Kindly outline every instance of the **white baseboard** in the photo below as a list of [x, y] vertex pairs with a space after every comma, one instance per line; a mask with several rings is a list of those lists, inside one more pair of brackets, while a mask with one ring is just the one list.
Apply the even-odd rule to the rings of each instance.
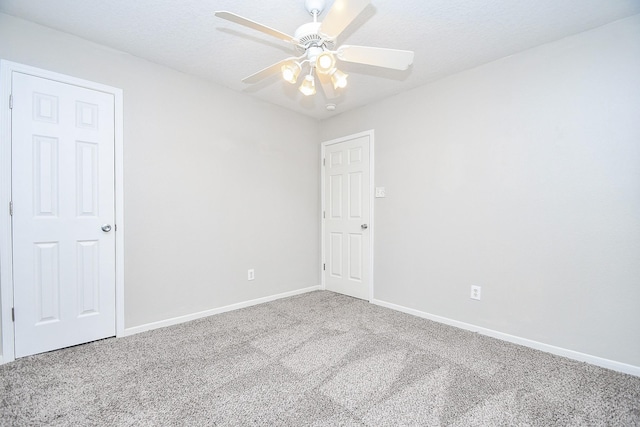
[[370, 302], [377, 305], [416, 316], [470, 331], [516, 344], [575, 360], [588, 363], [605, 368], [624, 373], [640, 377], [640, 367], [611, 360], [563, 348], [508, 334], [490, 329], [432, 314], [376, 299], [372, 299]]
[[251, 300], [199, 312], [155, 322], [149, 323], [134, 327], [129, 328], [125, 328], [124, 332], [120, 337], [128, 336], [155, 329], [174, 325], [214, 315], [247, 307], [288, 297], [310, 292], [320, 290], [320, 286], [314, 286], [305, 288], [283, 293]]

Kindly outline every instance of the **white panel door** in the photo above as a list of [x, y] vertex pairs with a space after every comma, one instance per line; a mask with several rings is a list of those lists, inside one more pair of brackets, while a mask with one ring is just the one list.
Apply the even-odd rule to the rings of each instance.
[[110, 94], [20, 73], [12, 72], [12, 174], [15, 337], [15, 356], [19, 357], [74, 345], [115, 335], [115, 232], [108, 227], [113, 227], [115, 214], [114, 189], [114, 96]]
[[369, 229], [370, 203], [369, 136], [365, 135], [352, 139], [329, 145], [325, 149], [324, 166], [325, 170], [324, 185], [324, 277], [326, 289], [359, 298], [369, 300], [370, 233]]

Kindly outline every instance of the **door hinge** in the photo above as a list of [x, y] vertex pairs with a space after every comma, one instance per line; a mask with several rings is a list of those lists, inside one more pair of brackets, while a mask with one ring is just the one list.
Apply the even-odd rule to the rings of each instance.
[[10, 216], [13, 216], [13, 205], [11, 200], [9, 203], [9, 212]]
[[117, 231], [117, 224], [114, 224], [114, 231]]
[[9, 96], [9, 108], [12, 109], [13, 109], [13, 97], [11, 93]]
[[15, 322], [15, 310], [12, 306], [11, 313], [12, 322]]
[[326, 214], [324, 210], [323, 213], [323, 218], [326, 218]]
[[323, 158], [323, 166], [327, 165], [326, 164], [325, 161], [326, 163], [326, 159], [324, 158]]
[[326, 270], [326, 264], [323, 264], [323, 270]]

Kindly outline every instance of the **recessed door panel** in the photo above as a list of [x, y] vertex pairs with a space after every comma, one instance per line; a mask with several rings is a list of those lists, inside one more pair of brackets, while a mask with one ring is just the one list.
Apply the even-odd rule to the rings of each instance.
[[93, 217], [98, 216], [98, 183], [99, 179], [98, 172], [98, 160], [99, 146], [95, 143], [80, 141], [76, 141], [76, 164], [77, 200], [76, 204], [77, 208], [77, 216], [84, 217]]
[[338, 279], [342, 278], [343, 252], [343, 237], [342, 233], [336, 232], [330, 233], [330, 267], [329, 271], [331, 276]]
[[76, 126], [80, 128], [87, 129], [98, 130], [98, 120], [99, 106], [97, 105], [84, 102], [76, 101]]
[[58, 122], [58, 97], [56, 96], [35, 92], [33, 94], [33, 122], [41, 122], [57, 124]]
[[363, 216], [363, 187], [362, 189], [363, 181], [363, 175], [361, 171], [353, 172], [348, 174], [349, 186], [348, 198], [349, 214], [349, 219], [360, 220]]
[[99, 313], [99, 288], [100, 284], [99, 269], [99, 241], [81, 241], [77, 243], [77, 253], [78, 257], [77, 264], [77, 277], [78, 297], [79, 303], [78, 307], [79, 315], [95, 314]]
[[330, 206], [329, 210], [331, 218], [336, 219], [342, 218], [343, 190], [343, 175], [332, 175], [330, 178], [329, 192], [330, 194]]
[[329, 160], [329, 165], [331, 169], [338, 167], [342, 165], [342, 161], [343, 155], [342, 151], [336, 151], [330, 153], [329, 156], [330, 162]]
[[362, 272], [363, 258], [362, 260], [363, 242], [363, 237], [361, 233], [356, 234], [352, 232], [349, 236], [348, 250], [349, 254], [348, 258], [349, 262], [349, 279], [355, 281], [362, 281], [363, 277]]
[[39, 217], [51, 217], [57, 215], [58, 201], [58, 142], [57, 138], [35, 135], [33, 137], [33, 166], [34, 178], [33, 182], [34, 206], [34, 216]]
[[49, 242], [45, 243], [36, 243], [34, 246], [35, 252], [33, 273], [34, 271], [35, 299], [34, 304], [36, 308], [35, 324], [37, 325], [60, 320], [60, 292], [59, 261], [59, 246], [57, 242]]
[[350, 165], [363, 162], [363, 151], [362, 147], [355, 147], [350, 149], [349, 149], [348, 153], [349, 159], [349, 165]]

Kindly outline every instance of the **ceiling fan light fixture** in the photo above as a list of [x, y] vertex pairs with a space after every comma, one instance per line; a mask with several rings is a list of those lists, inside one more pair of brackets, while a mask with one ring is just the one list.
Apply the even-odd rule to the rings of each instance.
[[328, 0], [297, 0], [304, 1], [306, 9], [313, 17], [313, 22], [307, 22], [296, 29], [293, 36], [227, 11], [216, 11], [214, 16], [257, 31], [277, 39], [290, 43], [298, 55], [286, 58], [243, 79], [242, 82], [253, 84], [280, 72], [284, 80], [296, 85], [303, 68], [309, 71], [297, 89], [307, 97], [316, 94], [315, 79], [319, 79], [324, 93], [328, 99], [340, 96], [339, 89], [346, 88], [348, 75], [336, 68], [336, 61], [359, 64], [403, 71], [413, 64], [414, 51], [364, 46], [346, 45], [336, 46], [336, 41], [344, 32], [370, 4], [372, 0], [333, 0], [331, 7], [321, 23], [317, 19], [323, 12]]
[[316, 70], [321, 73], [326, 74], [330, 73], [334, 69], [336, 61], [335, 57], [331, 52], [325, 51], [316, 57]]
[[345, 73], [337, 69], [334, 69], [334, 70], [330, 75], [332, 83], [334, 87], [334, 89], [341, 89], [346, 87], [347, 85], [347, 80], [348, 74]]
[[284, 80], [292, 84], [295, 84], [299, 75], [301, 71], [301, 67], [299, 63], [294, 62], [283, 65], [281, 68], [282, 75]]
[[309, 74], [309, 75], [305, 76], [304, 80], [299, 88], [299, 90], [303, 95], [308, 96], [314, 95], [316, 93], [315, 82], [313, 75]]

